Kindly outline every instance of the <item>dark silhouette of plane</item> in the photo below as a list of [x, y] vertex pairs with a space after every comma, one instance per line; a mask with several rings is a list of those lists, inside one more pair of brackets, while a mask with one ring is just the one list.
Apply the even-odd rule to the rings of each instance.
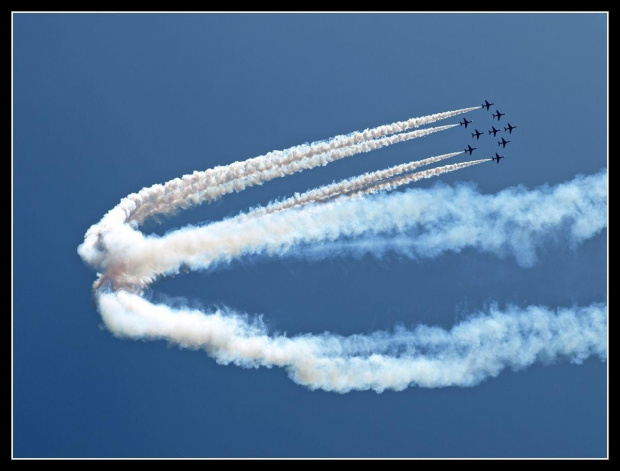
[[490, 136], [491, 132], [495, 138], [497, 132], [501, 132], [501, 130], [499, 129], [494, 128], [494, 126], [492, 126], [492, 130], [489, 130], [488, 132]]
[[498, 110], [496, 108], [496, 114], [491, 115], [494, 117], [497, 117], [498, 121], [500, 120], [501, 116], [505, 115], [507, 113], [502, 113]]
[[501, 145], [502, 145], [504, 149], [506, 145], [506, 144], [512, 142], [509, 140], [507, 141], [502, 137], [501, 141], [498, 141], [498, 146]]
[[497, 153], [495, 153], [495, 156], [490, 159], [492, 160], [496, 160], [498, 164], [500, 160], [500, 159], [505, 158], [505, 156], [501, 156]]
[[508, 123], [507, 127], [504, 127], [504, 131], [506, 131], [506, 130], [511, 134], [513, 129], [517, 128], [517, 126], [513, 126]]
[[468, 144], [467, 148], [464, 149], [465, 153], [469, 152], [471, 157], [473, 150], [475, 150], [478, 148], [473, 148], [469, 145]]
[[474, 121], [472, 120], [468, 121], [468, 120], [465, 119], [467, 118], [463, 118], [463, 122], [459, 122], [459, 123], [461, 126], [464, 125], [466, 129], [468, 127], [466, 126]]
[[482, 132], [480, 132], [476, 129], [475, 128], [475, 133], [471, 133], [473, 139], [474, 135], [478, 141], [479, 137], [479, 136], [485, 134]]
[[487, 112], [489, 110], [490, 106], [496, 104], [494, 103], [490, 103], [486, 100], [485, 99], [485, 103], [481, 105], [481, 108], [486, 108]]

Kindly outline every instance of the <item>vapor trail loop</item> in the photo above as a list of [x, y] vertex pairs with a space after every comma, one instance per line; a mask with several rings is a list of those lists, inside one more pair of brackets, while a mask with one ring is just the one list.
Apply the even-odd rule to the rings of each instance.
[[[97, 306], [106, 327], [116, 336], [137, 339], [162, 339], [184, 348], [203, 349], [219, 363], [250, 367], [283, 367], [293, 381], [309, 388], [343, 393], [355, 390], [400, 390], [411, 387], [473, 386], [507, 368], [522, 369], [537, 361], [564, 358], [578, 364], [593, 355], [606, 359], [607, 307], [604, 303], [553, 309], [543, 306], [493, 308], [472, 315], [448, 330], [428, 326], [344, 337], [336, 334], [286, 336], [270, 333], [261, 320], [224, 308], [202, 311], [151, 303], [142, 293], [158, 278], [175, 274], [184, 269], [212, 270], [224, 263], [254, 255], [276, 257], [320, 257], [362, 253], [381, 256], [387, 248], [410, 258], [431, 258], [468, 248], [505, 257], [512, 257], [524, 268], [537, 263], [539, 250], [551, 241], [574, 247], [606, 229], [607, 172], [577, 177], [562, 184], [531, 189], [516, 186], [494, 194], [483, 194], [471, 184], [437, 185], [427, 189], [410, 189], [401, 193], [391, 191], [416, 181], [490, 162], [486, 159], [454, 163], [419, 171], [418, 167], [434, 164], [462, 153], [448, 153], [413, 161], [328, 184], [204, 226], [186, 226], [161, 236], [144, 234], [137, 229], [149, 217], [163, 215], [304, 170], [459, 126], [454, 124], [415, 130], [411, 129], [480, 108], [472, 107], [402, 121], [287, 149], [189, 175], [130, 194], [88, 230], [78, 252], [82, 259], [99, 273], [93, 288]], [[279, 296], [277, 288], [265, 295]]]

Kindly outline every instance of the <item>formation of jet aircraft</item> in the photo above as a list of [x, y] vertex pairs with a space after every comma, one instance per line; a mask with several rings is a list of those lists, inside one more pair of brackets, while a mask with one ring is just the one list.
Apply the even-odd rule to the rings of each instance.
[[[492, 125], [490, 130], [488, 130], [488, 134], [496, 137], [497, 133], [502, 131], [501, 126], [499, 129]], [[495, 113], [492, 113], [492, 117], [497, 119], [499, 123], [502, 116], [507, 115], [495, 108]], [[472, 138], [475, 138], [478, 142], [480, 136], [484, 136], [484, 131], [480, 132], [477, 128], [473, 130], [476, 131], [471, 133]], [[488, 110], [489, 111], [491, 106], [496, 104], [485, 99], [480, 108]], [[511, 135], [513, 130], [518, 127], [507, 123], [507, 127], [503, 127], [503, 132], [507, 132]], [[506, 140], [503, 136], [501, 140], [497, 141], [497, 145], [505, 148], [507, 144], [511, 142], [511, 140]], [[465, 117], [459, 124], [467, 129], [467, 125], [473, 122], [473, 120], [468, 120]], [[477, 149], [477, 147], [471, 147], [469, 144], [463, 151], [472, 155], [473, 151]], [[499, 161], [506, 157], [495, 153], [495, 155], [490, 158], [498, 163]]]

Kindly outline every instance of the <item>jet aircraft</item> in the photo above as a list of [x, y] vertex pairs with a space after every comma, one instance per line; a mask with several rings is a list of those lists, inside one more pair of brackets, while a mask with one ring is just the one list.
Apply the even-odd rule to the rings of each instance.
[[498, 141], [498, 146], [502, 145], [504, 149], [506, 146], [506, 144], [512, 142], [509, 140], [507, 141], [502, 137], [501, 141]]
[[473, 150], [475, 150], [478, 148], [473, 148], [469, 145], [468, 144], [467, 148], [464, 149], [465, 153], [469, 152], [471, 157]]
[[507, 113], [502, 113], [498, 110], [496, 108], [496, 114], [491, 115], [495, 118], [496, 116], [498, 120], [499, 121], [501, 117], [502, 116], [506, 114]]
[[497, 153], [495, 153], [495, 156], [490, 159], [492, 160], [496, 160], [498, 164], [500, 160], [500, 159], [505, 158], [505, 156], [501, 156]]
[[496, 104], [494, 103], [490, 103], [486, 100], [485, 99], [485, 103], [481, 105], [481, 108], [486, 108], [487, 112], [489, 110], [490, 106]]
[[517, 128], [517, 126], [512, 126], [509, 122], [507, 127], [504, 127], [504, 131], [508, 131], [511, 135], [513, 129]]
[[489, 135], [492, 134], [493, 134], [494, 138], [496, 136], [497, 132], [501, 132], [501, 130], [499, 129], [494, 128], [494, 126], [492, 126], [492, 130], [490, 130], [488, 131]]
[[473, 139], [474, 135], [478, 141], [479, 140], [479, 136], [484, 134], [483, 132], [479, 132], [476, 128], [475, 131], [475, 133], [471, 133]]

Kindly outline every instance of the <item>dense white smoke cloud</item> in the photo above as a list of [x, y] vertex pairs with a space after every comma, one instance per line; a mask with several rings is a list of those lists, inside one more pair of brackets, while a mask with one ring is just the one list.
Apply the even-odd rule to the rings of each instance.
[[[468, 247], [502, 256], [513, 255], [521, 266], [530, 266], [536, 262], [536, 249], [549, 240], [562, 238], [574, 245], [595, 235], [606, 227], [606, 173], [578, 178], [560, 185], [529, 190], [523, 187], [510, 188], [493, 195], [483, 195], [470, 185], [465, 184], [454, 186], [439, 185], [425, 190], [412, 189], [402, 193], [379, 195], [372, 198], [341, 199], [291, 210], [267, 214], [254, 218], [232, 218], [200, 227], [186, 227], [163, 236], [144, 236], [138, 231], [105, 241], [110, 253], [103, 266], [109, 275], [122, 273], [122, 281], [134, 285], [146, 285], [162, 274], [171, 275], [185, 266], [195, 269], [208, 269], [215, 263], [231, 260], [246, 255], [266, 254], [270, 256], [293, 254], [300, 245], [334, 241], [362, 236], [406, 234], [411, 239], [408, 246], [411, 256], [434, 257], [447, 251], [458, 252]], [[366, 244], [366, 250], [371, 254], [374, 246], [381, 250], [381, 236], [375, 244]], [[333, 244], [330, 249], [336, 251], [339, 245]]]
[[537, 361], [550, 361], [564, 356], [576, 364], [593, 355], [606, 359], [606, 305], [594, 304], [588, 307], [553, 310], [539, 306], [530, 306], [524, 309], [511, 306], [502, 311], [494, 307], [489, 312], [476, 314], [449, 330], [421, 325], [413, 330], [399, 329], [395, 331], [345, 337], [332, 334], [295, 336], [270, 335], [260, 322], [249, 322], [245, 316], [219, 310], [209, 313], [193, 310], [172, 309], [165, 305], [154, 305], [136, 295], [121, 290], [115, 293], [102, 293], [98, 298], [99, 308], [107, 327], [117, 335], [140, 339], [165, 339], [184, 348], [203, 349], [220, 364], [234, 364], [245, 367], [284, 367], [293, 381], [311, 388], [344, 393], [353, 390], [402, 390], [412, 385], [423, 387], [474, 386], [486, 378], [496, 376], [505, 368], [519, 370]]

